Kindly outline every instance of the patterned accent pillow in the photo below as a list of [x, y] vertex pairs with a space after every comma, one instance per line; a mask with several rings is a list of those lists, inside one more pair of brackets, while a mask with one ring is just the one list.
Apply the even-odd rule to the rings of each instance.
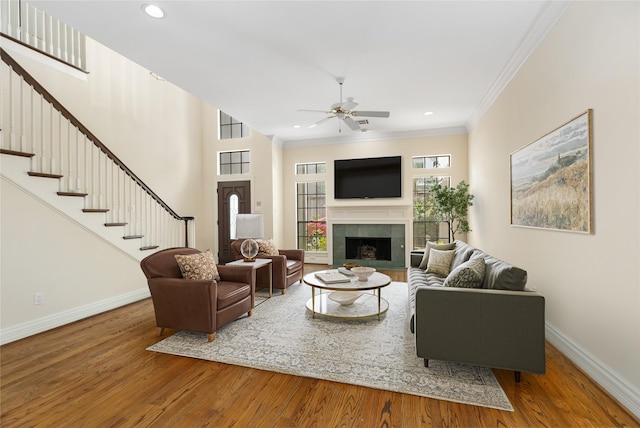
[[426, 273], [433, 273], [445, 277], [449, 275], [451, 269], [451, 265], [455, 254], [455, 250], [442, 250], [432, 249], [431, 248], [427, 266]]
[[272, 238], [267, 240], [257, 240], [259, 248], [258, 252], [257, 257], [264, 256], [276, 256], [280, 254]]
[[213, 280], [220, 281], [220, 276], [212, 252], [209, 250], [201, 253], [186, 255], [176, 255], [174, 256], [180, 268], [183, 278], [193, 280]]
[[483, 284], [485, 269], [485, 260], [481, 257], [475, 257], [463, 263], [454, 269], [446, 278], [443, 285], [447, 287], [474, 288], [481, 288]]
[[430, 251], [431, 249], [444, 250], [453, 250], [455, 247], [455, 243], [442, 244], [438, 244], [433, 242], [427, 242], [423, 256], [423, 257], [419, 265], [419, 269], [425, 269], [427, 268]]

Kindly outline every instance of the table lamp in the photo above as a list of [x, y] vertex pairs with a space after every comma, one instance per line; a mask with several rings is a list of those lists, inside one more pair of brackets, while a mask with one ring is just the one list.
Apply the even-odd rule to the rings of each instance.
[[264, 239], [263, 222], [262, 214], [236, 214], [236, 235], [237, 239], [245, 239], [241, 245], [240, 249], [245, 262], [253, 262], [259, 250], [258, 244], [255, 239]]

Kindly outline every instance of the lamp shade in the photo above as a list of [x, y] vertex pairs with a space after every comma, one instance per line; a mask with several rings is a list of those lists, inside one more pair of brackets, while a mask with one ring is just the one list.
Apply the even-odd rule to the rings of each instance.
[[236, 214], [236, 239], [245, 239], [249, 238], [260, 239], [264, 239], [263, 219], [262, 214]]

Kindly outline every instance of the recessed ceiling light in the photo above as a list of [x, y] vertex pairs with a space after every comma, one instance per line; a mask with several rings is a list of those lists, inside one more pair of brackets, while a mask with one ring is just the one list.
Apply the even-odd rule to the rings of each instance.
[[432, 115], [435, 113], [431, 111], [428, 111], [423, 114], [426, 116]]
[[165, 17], [165, 13], [163, 9], [158, 6], [151, 4], [146, 4], [142, 6], [143, 11], [148, 15], [154, 18], [160, 19]]
[[301, 125], [296, 125], [298, 124], [294, 125], [293, 124], [293, 128], [297, 129], [301, 128]]

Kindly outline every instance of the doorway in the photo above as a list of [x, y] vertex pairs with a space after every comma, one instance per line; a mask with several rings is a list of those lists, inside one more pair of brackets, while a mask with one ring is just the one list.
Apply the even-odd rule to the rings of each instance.
[[227, 182], [219, 182], [217, 190], [218, 198], [218, 258], [220, 265], [234, 260], [230, 245], [232, 240], [235, 236], [232, 232], [232, 223], [235, 219], [235, 215], [239, 213], [251, 213], [251, 202], [250, 181], [231, 181]]

